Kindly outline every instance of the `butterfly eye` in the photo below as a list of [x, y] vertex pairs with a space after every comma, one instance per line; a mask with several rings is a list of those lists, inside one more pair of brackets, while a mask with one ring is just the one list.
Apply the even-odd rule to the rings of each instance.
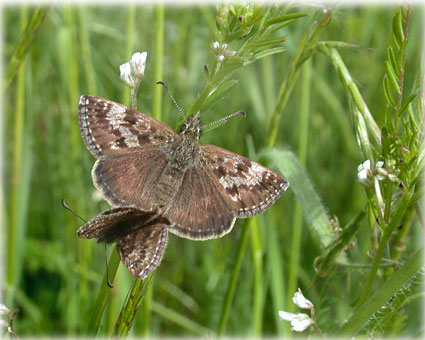
[[184, 132], [185, 131], [187, 127], [185, 123], [183, 124], [182, 125], [180, 129], [180, 133]]

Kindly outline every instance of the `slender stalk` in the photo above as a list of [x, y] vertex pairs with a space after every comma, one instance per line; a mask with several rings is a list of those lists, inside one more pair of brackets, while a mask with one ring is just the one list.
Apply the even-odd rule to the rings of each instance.
[[[265, 251], [267, 252], [267, 259], [268, 275], [270, 275], [270, 281], [273, 311], [286, 310], [285, 297], [286, 285], [284, 273], [284, 267], [282, 255], [282, 248], [279, 242], [280, 240], [278, 230], [279, 223], [277, 223], [277, 218], [271, 223], [266, 223], [267, 227], [267, 246]], [[285, 325], [280, 318], [278, 313], [274, 313], [275, 320], [278, 336], [284, 336], [288, 330]], [[268, 221], [272, 222], [270, 214], [269, 217]]]
[[87, 27], [88, 18], [87, 20], [88, 9], [85, 7], [80, 7], [78, 10], [78, 20], [80, 36], [79, 46], [83, 60], [84, 72], [86, 78], [85, 80], [87, 84], [88, 94], [97, 94], [97, 88], [95, 78], [95, 74], [93, 65], [92, 54], [92, 50], [90, 40], [89, 31]]
[[126, 337], [129, 333], [131, 329], [136, 313], [142, 302], [148, 285], [149, 286], [152, 280], [146, 279], [148, 280], [135, 279], [131, 289], [122, 308], [115, 326], [113, 333], [114, 338], [119, 338]]
[[353, 103], [363, 117], [367, 127], [371, 133], [378, 145], [380, 145], [381, 139], [381, 135], [380, 130], [369, 110], [359, 91], [357, 86], [352, 78], [339, 53], [335, 48], [330, 48], [322, 44], [318, 44], [317, 49], [326, 55], [330, 59], [332, 63], [339, 75], [344, 85], [351, 96]]
[[181, 326], [183, 328], [188, 330], [192, 334], [200, 335], [201, 336], [205, 336], [206, 338], [213, 337], [214, 333], [209, 329], [202, 326], [195, 322], [191, 319], [186, 317], [181, 314], [154, 301], [152, 301], [152, 310], [163, 318]]
[[[127, 8], [126, 29], [126, 37], [125, 56], [125, 60], [129, 60], [132, 56], [133, 50], [135, 43], [135, 26], [136, 12], [134, 3], [130, 3]], [[130, 93], [127, 86], [123, 86], [122, 97], [122, 103], [126, 105], [130, 105]]]
[[350, 337], [354, 335], [356, 331], [360, 328], [362, 324], [384, 305], [396, 292], [402, 288], [403, 284], [407, 281], [420, 270], [423, 268], [422, 253], [422, 249], [420, 249], [399, 269], [370, 297], [367, 300], [353, 315], [343, 326], [337, 333], [337, 337]]
[[269, 137], [267, 143], [267, 147], [271, 148], [275, 145], [278, 134], [281, 116], [296, 83], [298, 79], [300, 68], [303, 62], [311, 56], [311, 47], [316, 40], [320, 32], [331, 20], [331, 13], [328, 12], [317, 22], [312, 32], [306, 32], [300, 42], [299, 47], [292, 63], [291, 64], [288, 74], [285, 80], [283, 81], [279, 91], [278, 99], [268, 128], [269, 132]]
[[[111, 288], [108, 287], [107, 282], [107, 275], [106, 270], [104, 276], [99, 288], [96, 299], [93, 305], [94, 307], [89, 320], [87, 326], [86, 335], [96, 335], [98, 331], [101, 319], [103, 315], [106, 306], [107, 300], [111, 293]], [[115, 245], [113, 250], [108, 261], [109, 273], [109, 278], [111, 282], [113, 282], [120, 262], [119, 256]]]
[[[154, 43], [155, 47], [154, 64], [154, 78], [155, 82], [163, 80], [163, 64], [164, 42], [164, 4], [161, 2], [155, 6], [155, 33], [156, 31]], [[153, 110], [152, 108], [153, 117], [158, 120], [161, 120], [162, 116], [162, 97], [163, 89], [159, 86], [155, 85], [153, 93]]]
[[252, 320], [253, 336], [257, 337], [261, 337], [262, 333], [263, 304], [264, 303], [263, 288], [264, 279], [263, 270], [263, 243], [261, 239], [260, 228], [258, 221], [259, 217], [255, 217], [250, 219], [248, 227], [251, 229], [251, 242], [252, 254], [254, 269], [253, 302]]
[[236, 288], [238, 280], [243, 257], [251, 229], [247, 227], [242, 229], [241, 235], [238, 242], [238, 247], [236, 253], [235, 261], [229, 282], [224, 299], [224, 301], [220, 315], [219, 323], [217, 329], [217, 336], [222, 337], [225, 332], [233, 298]]
[[[15, 291], [18, 284], [20, 273], [22, 255], [22, 251], [18, 250], [23, 248], [17, 246], [25, 232], [25, 226], [23, 218], [23, 213], [20, 207], [25, 198], [22, 194], [22, 186], [25, 185], [23, 178], [23, 154], [25, 122], [25, 74], [26, 66], [24, 61], [18, 71], [16, 89], [16, 105], [14, 121], [13, 144], [12, 168], [11, 193], [9, 217], [9, 226], [7, 244], [6, 282], [11, 291], [8, 295], [6, 303], [11, 306]], [[21, 8], [20, 21], [20, 27], [22, 33], [27, 23], [28, 10], [27, 5]]]
[[149, 333], [150, 326], [151, 312], [153, 296], [154, 282], [154, 276], [152, 273], [149, 280], [150, 284], [148, 285], [146, 293], [144, 299], [141, 311], [141, 321], [142, 319], [141, 328], [141, 334], [139, 334], [143, 337], [148, 337]]
[[[300, 117], [298, 136], [299, 136], [298, 145], [298, 157], [302, 165], [305, 165], [307, 156], [308, 140], [308, 135], [309, 115], [310, 109], [309, 105], [310, 101], [312, 67], [311, 60], [308, 60], [305, 64], [304, 68], [302, 72], [301, 81], [300, 112], [299, 119]], [[297, 202], [295, 207], [291, 246], [289, 270], [287, 289], [287, 307], [290, 311], [294, 311], [294, 306], [291, 302], [291, 298], [297, 287], [297, 283], [299, 263], [301, 245], [302, 225], [302, 210], [299, 202]]]
[[[69, 131], [70, 151], [69, 149], [70, 159], [73, 164], [79, 164], [81, 157], [81, 146], [82, 142], [78, 125], [77, 111], [73, 109], [78, 105], [80, 92], [79, 87], [79, 76], [77, 60], [77, 52], [78, 50], [75, 32], [75, 28], [77, 24], [76, 9], [66, 5], [64, 13], [65, 31], [64, 46], [67, 52], [63, 54], [67, 69], [63, 72], [66, 74], [66, 98], [68, 105], [67, 119], [71, 119]], [[71, 297], [67, 300], [66, 309], [66, 326], [68, 334], [75, 334], [77, 330], [81, 297], [81, 292], [79, 289], [79, 282], [76, 277], [70, 277], [66, 282], [67, 296]], [[76, 239], [74, 225], [68, 218], [69, 223], [65, 235], [65, 248], [68, 254], [75, 254]], [[71, 176], [70, 181], [75, 183], [72, 188], [77, 192], [83, 192], [82, 187], [82, 183], [77, 179], [82, 178], [82, 167], [72, 167], [70, 174]], [[77, 201], [75, 206], [78, 211], [82, 211], [82, 201]]]
[[404, 215], [407, 210], [408, 205], [411, 197], [405, 193], [399, 205], [394, 213], [392, 219], [385, 229], [383, 234], [379, 242], [378, 249], [376, 254], [365, 285], [360, 298], [357, 305], [356, 310], [360, 308], [369, 296], [381, 261], [389, 239], [394, 229], [400, 222]]
[[[396, 107], [396, 114], [394, 126], [396, 132], [398, 128], [399, 118], [399, 112], [402, 104], [403, 94], [404, 83], [405, 61], [405, 53], [404, 49], [403, 52], [400, 70], [400, 75], [398, 78], [398, 83], [400, 91], [399, 94]], [[405, 24], [403, 28], [404, 38], [407, 39], [408, 33], [408, 29], [410, 14], [410, 7], [409, 5], [407, 6]]]
[[34, 11], [30, 21], [27, 25], [27, 18], [25, 22], [26, 27], [21, 27], [21, 33], [20, 40], [12, 56], [7, 68], [5, 78], [3, 90], [4, 92], [8, 89], [21, 66], [25, 59], [29, 49], [33, 41], [37, 34], [40, 27], [44, 20], [49, 8], [42, 5], [39, 5]]

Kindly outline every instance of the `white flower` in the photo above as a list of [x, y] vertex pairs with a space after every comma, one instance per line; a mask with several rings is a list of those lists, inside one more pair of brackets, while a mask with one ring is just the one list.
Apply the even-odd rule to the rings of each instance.
[[299, 307], [299, 308], [306, 309], [310, 309], [314, 308], [314, 307], [313, 303], [304, 297], [299, 287], [298, 290], [294, 295], [292, 299], [293, 303]]
[[131, 72], [131, 67], [129, 62], [126, 63], [121, 65], [120, 66], [120, 77], [129, 87], [134, 88], [135, 84], [135, 80]]
[[219, 55], [218, 57], [218, 61], [222, 62], [222, 60], [223, 62], [225, 58], [224, 55]]
[[220, 46], [219, 42], [216, 41], [212, 43], [212, 47], [217, 50]]
[[136, 77], [136, 78], [140, 78], [143, 77], [145, 69], [147, 54], [147, 52], [136, 52], [138, 53], [134, 53], [130, 61], [131, 71]]
[[0, 328], [4, 328], [2, 329], [7, 330], [9, 327], [8, 323], [4, 320], [0, 320]]
[[291, 313], [283, 311], [279, 311], [279, 315], [283, 320], [291, 322], [291, 330], [299, 332], [305, 331], [304, 330], [314, 323], [314, 322], [310, 317], [309, 315], [302, 313]]
[[130, 61], [124, 64], [120, 65], [120, 77], [130, 88], [134, 88], [140, 81], [144, 74], [147, 56], [147, 52], [138, 52], [134, 53]]
[[357, 173], [358, 178], [358, 182], [366, 186], [370, 186], [370, 180], [369, 180], [372, 176], [370, 164], [370, 160], [366, 160], [366, 161], [358, 166], [358, 175]]
[[5, 315], [10, 314], [10, 310], [3, 304], [0, 304], [0, 315]]

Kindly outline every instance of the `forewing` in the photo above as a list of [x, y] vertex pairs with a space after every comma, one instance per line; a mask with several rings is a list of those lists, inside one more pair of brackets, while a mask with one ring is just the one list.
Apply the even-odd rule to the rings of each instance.
[[253, 216], [261, 213], [276, 201], [288, 187], [288, 182], [278, 174], [249, 159], [213, 145], [202, 145], [201, 150], [203, 157], [203, 163], [215, 184], [219, 190], [221, 195], [226, 202], [233, 215], [239, 218], [244, 218]]
[[215, 186], [216, 184], [211, 181], [205, 172], [202, 167], [191, 167], [185, 173], [179, 189], [164, 214], [172, 226], [169, 231], [186, 238], [200, 240], [220, 237], [229, 232], [233, 227], [235, 220]]
[[166, 223], [166, 220], [151, 213], [132, 208], [114, 208], [103, 212], [98, 215], [79, 228], [77, 231], [79, 237], [88, 239], [93, 238], [97, 238], [99, 242], [108, 242], [106, 243], [114, 242], [142, 227], [151, 223], [157, 223], [159, 222]]
[[98, 190], [101, 191], [106, 200], [113, 206], [132, 206], [145, 211], [155, 211], [162, 204], [154, 194], [154, 190], [155, 186], [159, 181], [168, 161], [163, 153], [157, 150], [143, 150], [141, 151], [120, 157], [101, 160], [97, 160], [92, 171], [93, 182]]
[[117, 249], [122, 262], [128, 269], [133, 276], [143, 279], [159, 266], [164, 254], [168, 239], [168, 235], [167, 226], [161, 223], [157, 223], [150, 226], [144, 227], [126, 236], [119, 241], [117, 245]]
[[100, 97], [84, 95], [80, 97], [79, 110], [79, 122], [81, 134], [87, 149], [97, 158], [106, 158], [126, 154], [140, 148], [153, 147], [157, 147], [163, 144], [177, 135], [169, 126], [141, 112], [123, 105]]

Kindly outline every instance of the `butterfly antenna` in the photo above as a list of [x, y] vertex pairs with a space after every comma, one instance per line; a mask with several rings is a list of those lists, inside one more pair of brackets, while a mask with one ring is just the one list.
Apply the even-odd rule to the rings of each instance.
[[108, 287], [112, 288], [115, 286], [110, 282], [109, 275], [109, 270], [107, 254], [107, 247], [105, 242], [104, 245], [104, 251], [105, 259], [106, 269], [106, 273], [107, 283]]
[[178, 104], [172, 94], [165, 82], [161, 81], [159, 81], [155, 83], [158, 84], [162, 85], [167, 92], [174, 104], [185, 121], [186, 121], [186, 118], [184, 112]]
[[213, 125], [227, 121], [230, 118], [237, 115], [241, 114], [246, 117], [246, 113], [243, 111], [238, 111], [236, 112], [231, 114], [227, 116], [217, 120], [209, 123], [201, 127], [201, 129], [203, 129], [212, 125]]
[[65, 199], [62, 199], [62, 205], [65, 209], [69, 211], [74, 215], [85, 223], [86, 223], [88, 222], [79, 215], [72, 209], [66, 204]]

